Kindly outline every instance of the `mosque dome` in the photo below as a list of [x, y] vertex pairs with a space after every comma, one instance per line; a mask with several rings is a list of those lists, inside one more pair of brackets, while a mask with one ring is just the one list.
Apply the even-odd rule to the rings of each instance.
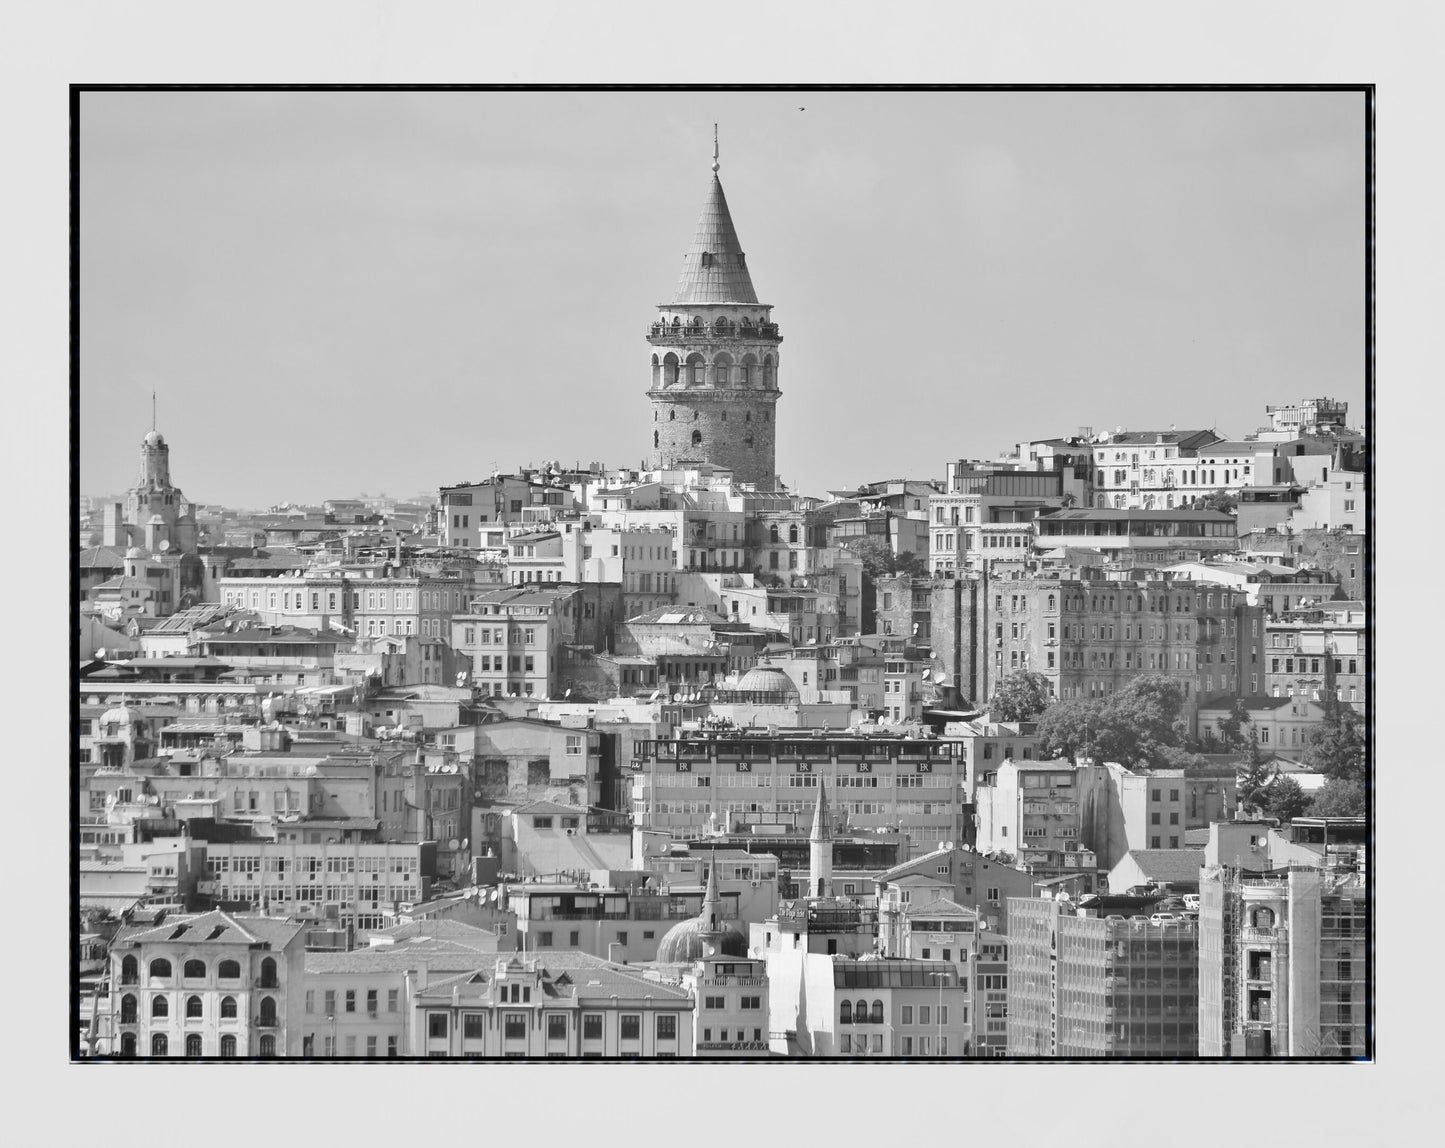
[[780, 668], [767, 663], [758, 663], [740, 679], [736, 688], [740, 692], [764, 692], [785, 694], [794, 699], [799, 698], [799, 691], [790, 677]]
[[[690, 963], [699, 959], [704, 955], [703, 935], [708, 931], [704, 913], [696, 917], [681, 921], [668, 930], [659, 943], [656, 959], [658, 963]], [[747, 957], [748, 942], [732, 921], [723, 924], [718, 941], [718, 951], [726, 956]]]

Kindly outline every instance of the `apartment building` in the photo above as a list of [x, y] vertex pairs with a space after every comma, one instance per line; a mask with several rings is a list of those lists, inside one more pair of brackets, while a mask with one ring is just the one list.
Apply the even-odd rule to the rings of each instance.
[[1366, 604], [1359, 601], [1296, 600], [1295, 605], [1267, 615], [1264, 624], [1265, 690], [1272, 697], [1320, 698], [1332, 673], [1336, 700], [1361, 705], [1366, 701], [1368, 628]]

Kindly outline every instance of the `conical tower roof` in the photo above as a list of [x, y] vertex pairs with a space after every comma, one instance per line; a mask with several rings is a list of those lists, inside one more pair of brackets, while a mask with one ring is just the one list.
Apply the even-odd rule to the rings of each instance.
[[819, 789], [810, 839], [816, 841], [831, 839], [831, 829], [824, 778], [819, 776]]
[[745, 263], [745, 257], [732, 221], [719, 177], [715, 170], [692, 243], [685, 255], [681, 275], [672, 301], [673, 305], [729, 303], [757, 304], [758, 300]]

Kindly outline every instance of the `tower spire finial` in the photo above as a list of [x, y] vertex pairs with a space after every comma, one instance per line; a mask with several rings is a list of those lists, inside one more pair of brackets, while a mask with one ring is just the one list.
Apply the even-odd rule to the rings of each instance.
[[153, 388], [152, 397], [152, 430], [156, 431], [156, 392]]
[[714, 125], [714, 152], [712, 169], [715, 174], [719, 171], [720, 166], [719, 161], [718, 130], [718, 126], [716, 122]]

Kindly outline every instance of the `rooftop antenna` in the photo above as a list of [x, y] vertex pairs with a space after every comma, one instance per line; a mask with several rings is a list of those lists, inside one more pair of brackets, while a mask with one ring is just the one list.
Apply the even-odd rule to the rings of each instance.
[[718, 173], [720, 167], [719, 160], [718, 133], [718, 126], [716, 122], [714, 125], [714, 152], [712, 168], [715, 174]]

